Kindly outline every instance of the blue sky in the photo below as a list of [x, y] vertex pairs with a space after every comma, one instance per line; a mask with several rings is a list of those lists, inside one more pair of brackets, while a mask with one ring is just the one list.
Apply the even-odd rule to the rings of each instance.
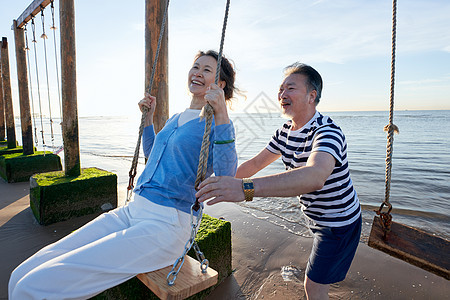
[[[322, 111], [387, 110], [389, 105], [392, 1], [332, 0], [303, 1], [295, 0], [232, 0], [224, 49], [225, 55], [234, 61], [237, 71], [237, 84], [247, 94], [247, 102], [242, 101], [235, 107], [237, 112], [263, 92], [275, 102], [284, 67], [296, 61], [310, 64], [320, 72], [324, 80], [323, 98], [317, 109]], [[120, 115], [138, 115], [137, 104], [144, 91], [144, 0], [123, 1], [75, 0], [76, 16], [77, 76], [79, 116]], [[395, 91], [395, 110], [450, 109], [450, 2], [446, 0], [399, 0], [398, 5], [396, 82]], [[187, 73], [197, 50], [219, 49], [222, 21], [226, 1], [194, 0], [172, 0], [169, 9], [169, 81], [170, 113], [180, 112], [190, 104], [187, 90]], [[19, 114], [15, 57], [11, 24], [32, 1], [0, 0], [0, 35], [8, 37], [15, 114]], [[58, 115], [57, 91], [52, 38], [49, 24], [51, 17], [49, 6], [45, 11], [50, 78], [50, 96], [54, 113]], [[48, 113], [42, 42], [37, 43], [43, 113]], [[37, 33], [41, 34], [41, 18], [37, 17]], [[30, 66], [35, 73], [33, 58]]]

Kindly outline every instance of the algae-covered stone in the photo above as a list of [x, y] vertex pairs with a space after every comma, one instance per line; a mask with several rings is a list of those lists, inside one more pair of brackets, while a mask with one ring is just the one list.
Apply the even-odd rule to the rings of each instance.
[[[204, 214], [196, 237], [196, 240], [199, 247], [209, 261], [209, 266], [218, 272], [219, 276], [217, 285], [221, 283], [225, 278], [231, 274], [232, 270], [232, 265], [231, 256], [232, 252], [231, 237], [231, 224], [230, 222], [214, 218]], [[153, 299], [160, 299], [150, 291], [148, 287], [143, 284], [140, 280], [135, 277], [113, 288], [107, 290], [92, 299], [99, 300], [107, 299], [110, 300], [132, 299], [136, 300]], [[201, 299], [207, 296], [214, 287], [212, 287], [188, 298], [189, 299]], [[191, 251], [187, 254], [196, 259], [195, 253]]]
[[29, 181], [31, 176], [37, 173], [61, 170], [62, 169], [60, 157], [57, 155], [47, 152], [38, 151], [33, 154], [27, 155], [23, 155], [23, 153], [17, 153], [7, 154], [0, 156], [0, 176], [8, 182], [18, 182]]
[[81, 169], [81, 175], [73, 177], [65, 176], [65, 173], [61, 171], [36, 174], [30, 178], [30, 206], [36, 218], [40, 224], [46, 225], [84, 215], [103, 212], [111, 209], [117, 207], [117, 175], [107, 171], [96, 168], [89, 168], [85, 169]]
[[23, 147], [19, 146], [18, 146], [14, 148], [9, 148], [5, 146], [4, 147], [0, 147], [0, 155], [6, 155], [16, 153], [23, 153]]

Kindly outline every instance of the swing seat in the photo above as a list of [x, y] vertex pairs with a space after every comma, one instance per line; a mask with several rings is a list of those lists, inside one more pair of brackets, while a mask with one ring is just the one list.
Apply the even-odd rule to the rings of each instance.
[[185, 257], [185, 261], [176, 279], [174, 285], [169, 286], [167, 282], [167, 276], [172, 269], [172, 265], [155, 271], [139, 274], [136, 277], [143, 282], [153, 293], [161, 299], [184, 299], [193, 295], [216, 284], [218, 280], [218, 272], [209, 267], [207, 269], [206, 273], [201, 273], [200, 264], [201, 263], [187, 255]]
[[450, 242], [444, 239], [429, 234], [425, 232], [396, 222], [392, 222], [391, 230], [387, 235], [387, 240], [383, 239], [384, 232], [380, 223], [380, 218], [375, 216], [369, 238], [368, 245], [373, 248], [377, 249], [431, 272], [448, 280], [450, 279]]

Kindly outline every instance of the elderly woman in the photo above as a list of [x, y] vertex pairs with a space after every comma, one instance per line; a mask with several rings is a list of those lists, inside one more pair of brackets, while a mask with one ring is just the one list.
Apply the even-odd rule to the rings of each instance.
[[222, 57], [220, 74], [218, 84], [214, 84], [218, 55], [215, 51], [210, 51], [198, 53], [188, 74], [188, 85], [191, 96], [190, 106], [184, 112], [176, 114], [167, 121], [164, 127], [156, 136], [153, 127], [153, 117], [157, 99], [147, 94], [139, 103], [141, 111], [145, 106], [148, 110], [143, 136], [144, 155], [149, 159], [145, 168], [137, 182], [134, 200], [124, 206], [103, 214], [73, 233], [39, 251], [16, 268], [11, 275], [9, 286], [9, 299], [86, 299], [123, 282], [138, 274], [155, 270], [171, 265], [183, 252], [185, 244], [190, 236], [190, 209], [195, 200], [195, 182], [205, 124], [199, 117], [200, 110], [207, 102], [214, 108], [214, 116], [210, 138], [211, 142], [206, 175], [234, 176], [237, 168], [237, 157], [234, 140], [235, 136], [234, 128], [228, 116], [226, 102], [231, 100], [236, 89], [234, 68], [226, 58]]

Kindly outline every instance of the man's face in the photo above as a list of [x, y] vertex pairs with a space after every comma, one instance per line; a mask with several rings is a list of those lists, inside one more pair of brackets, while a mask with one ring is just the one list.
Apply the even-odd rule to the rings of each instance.
[[278, 94], [278, 100], [281, 106], [283, 114], [291, 118], [294, 118], [303, 112], [305, 112], [310, 105], [314, 105], [314, 101], [316, 93], [315, 90], [308, 92], [306, 81], [307, 79], [305, 75], [299, 74], [291, 74], [285, 78], [280, 87]]

